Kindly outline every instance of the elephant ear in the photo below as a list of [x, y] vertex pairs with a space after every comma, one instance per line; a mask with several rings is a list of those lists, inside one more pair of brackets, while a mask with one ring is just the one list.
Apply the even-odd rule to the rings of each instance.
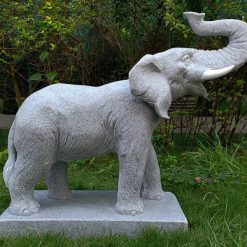
[[169, 119], [168, 110], [171, 104], [172, 100], [170, 86], [166, 76], [162, 74], [161, 67], [157, 58], [153, 55], [145, 55], [131, 70], [129, 73], [129, 80], [131, 92], [134, 95], [140, 98], [146, 102], [153, 107], [158, 115], [162, 118]]

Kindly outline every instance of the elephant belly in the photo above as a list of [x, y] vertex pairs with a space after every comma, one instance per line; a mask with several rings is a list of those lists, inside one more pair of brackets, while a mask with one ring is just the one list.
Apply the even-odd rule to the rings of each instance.
[[109, 152], [112, 152], [114, 148], [113, 145], [112, 137], [105, 131], [94, 129], [90, 131], [90, 129], [77, 131], [72, 131], [75, 129], [71, 129], [70, 131], [67, 130], [62, 132], [60, 135], [59, 145], [57, 159], [65, 161], [71, 160], [75, 160], [88, 158]]

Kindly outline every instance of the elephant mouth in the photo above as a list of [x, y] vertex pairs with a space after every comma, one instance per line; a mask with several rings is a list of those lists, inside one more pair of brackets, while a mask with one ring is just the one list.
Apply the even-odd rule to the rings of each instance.
[[189, 86], [188, 88], [187, 86], [187, 95], [190, 96], [198, 96], [202, 97], [206, 99], [208, 99], [208, 93], [202, 82], [191, 82]]
[[232, 71], [233, 71], [235, 67], [236, 66], [232, 65], [231, 66], [220, 69], [212, 70], [211, 69], [207, 70], [202, 74], [202, 78], [200, 79], [203, 81], [197, 84], [197, 86], [194, 85], [193, 88], [195, 91], [194, 93], [206, 99], [208, 99], [208, 95], [207, 91], [202, 82], [219, 78], [226, 75]]
[[199, 84], [201, 89], [200, 92], [201, 90], [201, 95], [198, 96], [200, 96], [204, 98], [204, 99], [208, 99], [208, 93], [206, 89], [202, 83], [200, 84]]

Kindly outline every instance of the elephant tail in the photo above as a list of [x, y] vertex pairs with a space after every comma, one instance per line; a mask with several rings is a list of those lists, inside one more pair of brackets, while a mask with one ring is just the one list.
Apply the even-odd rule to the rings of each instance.
[[17, 154], [16, 149], [14, 145], [14, 136], [15, 128], [15, 124], [13, 121], [13, 123], [10, 130], [8, 138], [8, 159], [4, 166], [3, 175], [6, 186], [8, 187], [8, 182], [12, 173], [12, 172], [14, 168], [15, 163]]

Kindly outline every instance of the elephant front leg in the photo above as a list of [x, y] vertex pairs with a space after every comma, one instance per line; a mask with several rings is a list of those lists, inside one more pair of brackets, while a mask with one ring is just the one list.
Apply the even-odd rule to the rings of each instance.
[[51, 168], [46, 177], [46, 183], [48, 187], [48, 197], [52, 198], [53, 199], [62, 200], [67, 199], [72, 197], [72, 194], [69, 188], [68, 184], [67, 167], [67, 163], [65, 162], [56, 162]]
[[133, 145], [125, 145], [121, 148], [126, 150], [118, 152], [119, 159], [120, 165], [119, 177], [118, 188], [118, 192], [116, 208], [117, 211], [123, 214], [135, 215], [138, 214], [143, 213], [143, 207], [144, 209], [143, 203], [140, 197], [140, 192], [148, 153], [148, 147], [140, 147], [141, 145], [130, 147]]
[[143, 182], [141, 190], [141, 197], [144, 199], [161, 200], [164, 196], [164, 192], [162, 188], [160, 175], [160, 171], [156, 154], [152, 144], [151, 143], [150, 148], [147, 163], [145, 167], [145, 170]]

